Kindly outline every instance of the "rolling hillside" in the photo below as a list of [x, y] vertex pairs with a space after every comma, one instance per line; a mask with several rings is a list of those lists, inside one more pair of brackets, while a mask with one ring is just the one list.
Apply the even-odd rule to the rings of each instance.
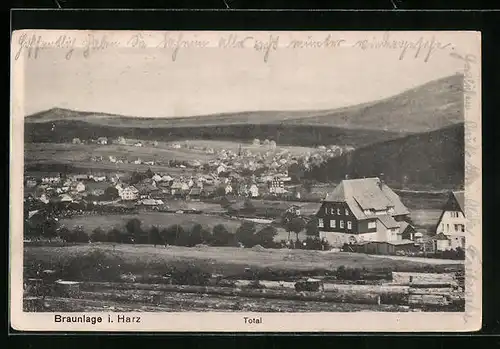
[[317, 146], [323, 144], [329, 144], [350, 145], [356, 147], [400, 137], [406, 134], [376, 130], [362, 130], [341, 128], [325, 126], [265, 124], [240, 124], [212, 126], [170, 127], [166, 126], [136, 127], [117, 127], [78, 120], [67, 119], [50, 122], [25, 123], [25, 142], [38, 143], [50, 143], [71, 142], [72, 138], [77, 137], [83, 140], [95, 139], [102, 136], [114, 138], [121, 136], [128, 138], [147, 140], [165, 141], [166, 142], [187, 139], [210, 140], [222, 140], [240, 142], [245, 141], [249, 142], [255, 138], [275, 140], [279, 145], [308, 146]]
[[402, 188], [406, 186], [417, 187], [424, 189], [449, 189], [461, 187], [464, 183], [464, 124], [461, 123], [434, 131], [412, 135], [402, 138], [370, 145], [356, 150], [341, 157], [334, 158], [306, 174], [308, 178], [324, 182], [338, 182], [346, 177], [357, 178], [378, 176], [383, 172], [385, 181], [396, 188]]
[[135, 117], [55, 108], [28, 116], [25, 120], [25, 141], [30, 142], [66, 142], [75, 137], [87, 139], [103, 136], [115, 138], [119, 136], [148, 140], [168, 141], [186, 139], [240, 141], [250, 141], [255, 138], [264, 139], [271, 139], [282, 145], [311, 146], [334, 144], [360, 147], [403, 137], [413, 133], [427, 132], [459, 123], [464, 121], [463, 104], [463, 75], [455, 75], [428, 83], [383, 100], [337, 109], [318, 111], [261, 111], [174, 118], [153, 118]]
[[334, 125], [341, 128], [358, 129], [383, 130], [397, 132], [415, 133], [432, 131], [464, 121], [463, 76], [459, 74], [430, 82], [426, 84], [404, 92], [400, 94], [380, 101], [362, 104], [333, 111], [320, 115], [303, 118], [289, 119], [288, 124], [327, 125]]
[[423, 132], [444, 127], [459, 122], [463, 122], [463, 75], [455, 75], [436, 80], [382, 100], [342, 108], [325, 110], [281, 111], [252, 111], [183, 117], [160, 117], [152, 118], [127, 116], [94, 112], [87, 112], [56, 108], [30, 115], [26, 117], [26, 123], [40, 123], [64, 120], [83, 121], [103, 125], [126, 128], [130, 127], [139, 128], [164, 127], [172, 128], [183, 127], [216, 126], [246, 124], [271, 124], [325, 126], [345, 128], [357, 128], [412, 133]]

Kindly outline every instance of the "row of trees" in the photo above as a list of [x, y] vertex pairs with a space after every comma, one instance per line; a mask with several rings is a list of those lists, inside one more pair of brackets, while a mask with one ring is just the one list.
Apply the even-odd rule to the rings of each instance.
[[252, 247], [256, 245], [271, 248], [277, 245], [274, 241], [277, 231], [275, 227], [271, 226], [267, 226], [259, 230], [256, 229], [256, 225], [252, 222], [245, 222], [237, 229], [235, 234], [229, 232], [223, 224], [215, 225], [211, 231], [199, 224], [196, 224], [189, 229], [177, 224], [164, 228], [153, 226], [148, 229], [144, 229], [140, 220], [136, 219], [131, 219], [126, 225], [124, 230], [115, 227], [107, 232], [99, 227], [93, 230], [91, 234], [87, 234], [81, 226], [76, 226], [72, 231], [65, 227], [60, 227], [57, 231], [56, 235], [66, 242], [103, 242], [126, 243], [148, 244], [159, 245], [173, 245], [191, 247], [201, 244], [216, 246], [237, 246]]
[[[191, 247], [201, 244], [213, 246], [240, 246], [249, 248], [258, 245], [267, 248], [277, 248], [286, 246], [284, 240], [280, 243], [276, 242], [277, 229], [271, 225], [258, 229], [256, 224], [252, 222], [243, 222], [233, 234], [222, 224], [218, 224], [210, 230], [200, 224], [196, 224], [189, 229], [177, 224], [164, 228], [153, 226], [145, 230], [140, 219], [130, 219], [123, 229], [115, 227], [107, 231], [99, 227], [95, 229], [89, 234], [84, 230], [83, 226], [76, 226], [71, 230], [64, 226], [59, 226], [56, 220], [48, 219], [33, 236], [41, 236], [49, 239], [58, 237], [64, 241], [73, 243], [102, 242], [164, 245], [171, 245]], [[292, 245], [296, 248], [307, 249], [325, 249], [324, 243], [316, 237], [309, 236], [304, 242], [300, 243], [297, 235], [297, 241]]]

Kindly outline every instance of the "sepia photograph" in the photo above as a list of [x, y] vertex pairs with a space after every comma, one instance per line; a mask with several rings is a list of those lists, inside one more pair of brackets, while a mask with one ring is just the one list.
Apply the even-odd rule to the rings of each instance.
[[[388, 330], [397, 330], [398, 323], [434, 331], [477, 329], [481, 322], [481, 202], [480, 33], [471, 32], [226, 32], [22, 31], [12, 34], [11, 173], [11, 319], [22, 329], [153, 330], [209, 330], [283, 331]], [[158, 323], [164, 315], [170, 322]]]

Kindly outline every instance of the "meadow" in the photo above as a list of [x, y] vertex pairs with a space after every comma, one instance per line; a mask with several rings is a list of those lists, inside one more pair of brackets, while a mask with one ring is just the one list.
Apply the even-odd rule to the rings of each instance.
[[[462, 264], [433, 264], [408, 260], [396, 260], [379, 256], [341, 252], [276, 249], [266, 249], [204, 246], [200, 247], [163, 246], [118, 244], [95, 243], [91, 244], [78, 244], [58, 247], [54, 246], [24, 246], [24, 265], [27, 272], [33, 274], [39, 267], [69, 273], [72, 267], [77, 274], [72, 277], [88, 280], [119, 281], [125, 273], [145, 277], [155, 275], [162, 275], [168, 272], [168, 267], [187, 268], [199, 268], [205, 272], [220, 274], [230, 278], [243, 279], [248, 278], [248, 268], [257, 273], [277, 274], [286, 277], [309, 275], [326, 275], [334, 273], [338, 267], [343, 266], [347, 268], [364, 268], [368, 270], [380, 270], [385, 268], [395, 271], [420, 272], [439, 272], [461, 270]], [[69, 274], [61, 276], [68, 279]]]
[[[215, 158], [215, 154], [208, 154], [200, 150], [183, 148], [177, 149], [163, 145], [154, 146], [146, 144], [141, 147], [136, 147], [132, 145], [110, 144], [111, 145], [88, 144], [54, 143], [27, 143], [25, 147], [25, 161], [29, 162], [50, 160], [63, 162], [66, 161], [87, 162], [90, 155], [97, 157], [101, 156], [107, 161], [109, 156], [113, 156], [119, 159], [126, 159], [129, 161], [133, 161], [139, 158], [144, 161], [153, 161], [167, 162], [171, 160], [187, 161], [192, 160], [207, 161]], [[121, 167], [128, 164], [115, 164]]]
[[182, 213], [152, 212], [142, 212], [137, 214], [98, 215], [90, 217], [86, 216], [76, 216], [69, 218], [61, 219], [60, 223], [71, 229], [75, 226], [80, 225], [88, 232], [100, 227], [106, 231], [114, 227], [124, 229], [127, 222], [132, 219], [139, 219], [142, 223], [143, 229], [148, 229], [153, 225], [166, 228], [172, 225], [179, 224], [185, 227], [190, 227], [196, 224], [200, 224], [211, 229], [218, 224], [224, 224], [228, 230], [235, 231], [241, 224], [243, 220], [237, 219], [233, 219], [215, 215], [209, 215]]
[[[74, 216], [70, 218], [64, 218], [60, 220], [60, 224], [72, 229], [77, 226], [82, 226], [85, 231], [89, 234], [96, 228], [101, 228], [106, 231], [116, 227], [123, 231], [128, 221], [132, 219], [139, 219], [142, 223], [142, 229], [147, 230], [154, 226], [158, 226], [160, 229], [179, 224], [185, 229], [191, 229], [195, 224], [200, 224], [211, 231], [213, 227], [219, 224], [223, 224], [229, 232], [235, 233], [236, 231], [245, 220], [241, 218], [232, 218], [219, 215], [212, 215], [181, 213], [159, 212], [148, 212], [147, 211], [134, 214], [115, 214], [88, 216]], [[279, 241], [287, 238], [288, 234], [283, 228], [277, 228], [278, 233], [274, 241]], [[260, 230], [268, 224], [256, 223], [257, 230]], [[305, 234], [300, 235], [301, 239], [305, 238]], [[296, 235], [292, 234], [293, 238]]]

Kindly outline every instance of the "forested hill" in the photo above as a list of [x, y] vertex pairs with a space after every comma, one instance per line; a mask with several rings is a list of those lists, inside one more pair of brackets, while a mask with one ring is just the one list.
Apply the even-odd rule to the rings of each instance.
[[448, 189], [459, 188], [464, 185], [464, 124], [461, 123], [430, 132], [410, 135], [402, 138], [378, 143], [363, 147], [337, 158], [332, 159], [306, 173], [306, 178], [312, 179], [323, 182], [337, 182], [345, 178], [358, 178], [378, 176], [383, 173], [385, 181], [396, 188], [403, 188], [407, 186], [434, 189]]

